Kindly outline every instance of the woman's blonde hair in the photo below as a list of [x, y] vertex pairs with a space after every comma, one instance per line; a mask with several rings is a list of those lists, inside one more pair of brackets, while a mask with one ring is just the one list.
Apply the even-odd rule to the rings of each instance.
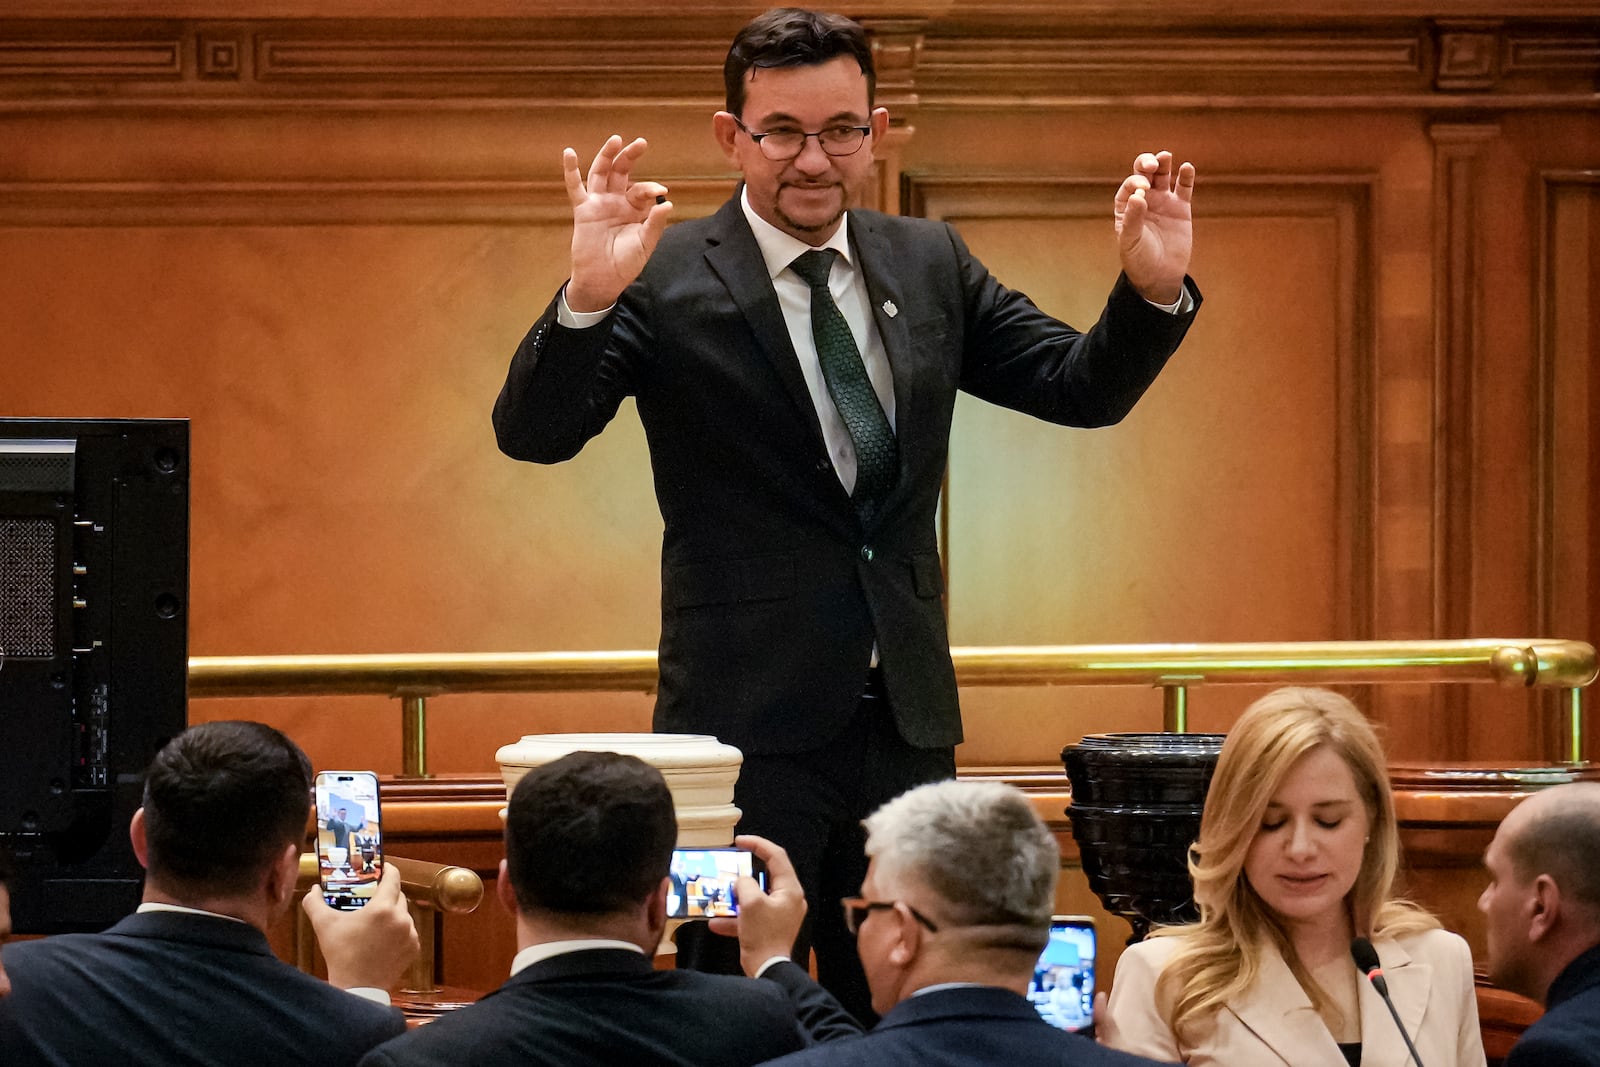
[[1157, 930], [1155, 935], [1182, 934], [1185, 942], [1166, 965], [1158, 986], [1164, 1002], [1171, 1004], [1169, 1022], [1182, 1043], [1210, 1023], [1218, 1009], [1257, 980], [1264, 951], [1279, 951], [1319, 1011], [1335, 1010], [1300, 962], [1282, 925], [1249, 884], [1243, 868], [1268, 804], [1293, 765], [1310, 751], [1326, 745], [1349, 766], [1369, 815], [1370, 833], [1363, 852], [1361, 870], [1347, 899], [1355, 935], [1393, 937], [1439, 926], [1438, 920], [1415, 905], [1392, 896], [1399, 865], [1399, 840], [1385, 757], [1373, 727], [1348, 699], [1331, 691], [1313, 688], [1281, 688], [1257, 700], [1240, 716], [1224, 743], [1204, 806], [1199, 839], [1190, 849], [1189, 867], [1200, 916], [1199, 923]]

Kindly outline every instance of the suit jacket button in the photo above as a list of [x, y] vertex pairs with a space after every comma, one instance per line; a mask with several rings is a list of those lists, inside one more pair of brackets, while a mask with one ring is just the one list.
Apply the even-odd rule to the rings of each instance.
[[862, 546], [860, 553], [861, 559], [866, 562], [871, 562], [874, 557], [874, 549], [870, 546]]
[[820, 472], [828, 472], [831, 468], [831, 464], [829, 460], [824, 458], [817, 461], [816, 466], [816, 470]]

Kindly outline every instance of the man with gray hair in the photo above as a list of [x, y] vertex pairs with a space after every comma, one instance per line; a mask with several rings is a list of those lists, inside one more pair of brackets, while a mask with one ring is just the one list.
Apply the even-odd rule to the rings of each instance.
[[1490, 879], [1477, 904], [1486, 917], [1489, 978], [1501, 987], [1544, 1002], [1547, 1013], [1523, 1034], [1505, 1061], [1505, 1067], [1560, 1065], [1600, 1067], [1600, 859], [1600, 783], [1580, 782], [1545, 788], [1518, 804], [1502, 822], [1483, 857]]
[[[858, 896], [842, 901], [846, 927], [855, 934], [879, 1023], [863, 1037], [829, 1042], [773, 1062], [788, 1067], [814, 1065], [955, 1065], [1069, 1062], [1090, 1067], [1131, 1067], [1154, 1062], [1106, 1048], [1046, 1024], [1025, 996], [1040, 953], [1047, 942], [1060, 857], [1056, 843], [1023, 794], [1003, 784], [947, 781], [916, 787], [884, 805], [864, 821], [869, 865]], [[748, 973], [779, 982], [801, 1006], [827, 995], [786, 955], [805, 912], [805, 899], [782, 848], [758, 837], [741, 837], [735, 842], [756, 852], [768, 865], [770, 891], [764, 895], [752, 879], [739, 882], [740, 917], [713, 922], [713, 929], [740, 936], [741, 961]]]

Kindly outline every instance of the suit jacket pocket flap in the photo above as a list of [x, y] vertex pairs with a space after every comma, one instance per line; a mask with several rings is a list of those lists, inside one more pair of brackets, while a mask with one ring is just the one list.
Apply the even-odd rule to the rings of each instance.
[[934, 553], [927, 553], [911, 557], [911, 564], [916, 595], [923, 598], [929, 598], [941, 595], [944, 590], [943, 576], [938, 555]]
[[703, 605], [786, 599], [793, 595], [795, 587], [795, 562], [791, 555], [773, 555], [746, 559], [705, 561], [672, 568], [667, 572], [663, 594], [669, 607], [683, 608]]

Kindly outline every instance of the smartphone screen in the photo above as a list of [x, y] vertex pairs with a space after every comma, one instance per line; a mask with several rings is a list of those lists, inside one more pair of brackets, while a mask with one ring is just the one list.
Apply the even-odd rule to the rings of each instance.
[[377, 775], [369, 771], [325, 771], [317, 774], [315, 781], [316, 841], [320, 881], [325, 900], [332, 907], [350, 911], [365, 906], [375, 891], [383, 869], [382, 840]]
[[707, 918], [738, 915], [736, 884], [740, 875], [751, 875], [765, 890], [766, 882], [764, 868], [749, 851], [730, 848], [674, 849], [669, 872], [668, 918]]
[[1049, 940], [1036, 965], [1028, 996], [1044, 1020], [1064, 1030], [1085, 1033], [1092, 1031], [1095, 983], [1096, 935], [1093, 920], [1086, 916], [1055, 916], [1052, 920]]

